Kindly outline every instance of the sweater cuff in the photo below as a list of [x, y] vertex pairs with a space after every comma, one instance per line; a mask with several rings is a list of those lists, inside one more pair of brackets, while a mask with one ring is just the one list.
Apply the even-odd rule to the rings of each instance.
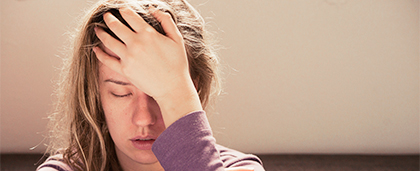
[[204, 111], [195, 111], [179, 119], [167, 128], [157, 139], [152, 146], [152, 150], [162, 166], [166, 170], [217, 170], [224, 167], [219, 157], [219, 153], [215, 147], [215, 139], [212, 134], [211, 128]]

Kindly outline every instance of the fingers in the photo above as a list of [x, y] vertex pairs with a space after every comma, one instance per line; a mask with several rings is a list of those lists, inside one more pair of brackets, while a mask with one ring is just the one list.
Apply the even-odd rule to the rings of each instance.
[[126, 46], [121, 42], [110, 35], [105, 31], [101, 28], [97, 27], [95, 27], [95, 32], [97, 36], [105, 46], [109, 48], [109, 49], [120, 57], [124, 57], [126, 53]]
[[[127, 43], [131, 40], [135, 33], [134, 33], [125, 25], [120, 21], [113, 15], [109, 12], [108, 12], [103, 15], [103, 18], [106, 24], [111, 31], [119, 38], [125, 43]], [[128, 24], [133, 27], [131, 24], [131, 23]]]
[[169, 13], [163, 12], [159, 10], [152, 6], [149, 7], [149, 12], [161, 23], [162, 27], [165, 32], [167, 36], [176, 42], [179, 43], [183, 40], [182, 35], [178, 29], [172, 18], [172, 17]]
[[[172, 18], [170, 14], [168, 13], [163, 12], [157, 9], [153, 6], [149, 6], [149, 12], [160, 22], [167, 36], [173, 40], [177, 42], [182, 40], [182, 36]], [[142, 33], [142, 29], [143, 30], [148, 27], [151, 27], [143, 18], [134, 11], [132, 9], [124, 7], [120, 9], [120, 12], [122, 16], [136, 32], [137, 33]]]
[[[130, 42], [135, 34], [140, 33], [141, 34], [143, 30], [148, 27], [151, 27], [143, 18], [130, 8], [125, 7], [120, 9], [120, 14], [136, 33], [133, 33], [132, 31], [109, 12], [103, 15], [104, 20], [107, 25], [111, 30], [114, 33], [126, 44]], [[159, 10], [152, 6], [150, 6], [149, 11], [161, 24], [163, 29], [168, 37], [175, 41], [179, 43], [183, 40], [182, 35], [179, 31], [170, 14]]]
[[139, 32], [146, 27], [150, 26], [144, 20], [141, 16], [131, 9], [126, 7], [124, 7], [120, 9], [120, 13], [121, 15], [127, 22], [135, 31], [137, 33]]
[[121, 65], [120, 60], [115, 57], [113, 57], [109, 55], [100, 48], [98, 47], [94, 47], [92, 48], [98, 59], [101, 62], [105, 65], [113, 70], [118, 73], [122, 75], [123, 75], [122, 69]]

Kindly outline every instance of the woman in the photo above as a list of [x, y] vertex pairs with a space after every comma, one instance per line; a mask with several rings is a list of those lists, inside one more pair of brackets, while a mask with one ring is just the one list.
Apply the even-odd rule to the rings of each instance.
[[208, 42], [203, 20], [197, 11], [185, 1], [104, 0], [97, 3], [84, 19], [76, 37], [72, 56], [65, 61], [60, 82], [57, 89], [58, 99], [56, 106], [56, 112], [51, 115], [51, 142], [49, 149], [51, 156], [37, 170], [45, 170], [145, 170], [149, 171], [158, 170], [264, 170], [261, 162], [257, 157], [241, 153], [216, 144], [206, 117], [204, 110], [212, 94], [217, 94], [218, 85], [217, 68], [218, 60]]

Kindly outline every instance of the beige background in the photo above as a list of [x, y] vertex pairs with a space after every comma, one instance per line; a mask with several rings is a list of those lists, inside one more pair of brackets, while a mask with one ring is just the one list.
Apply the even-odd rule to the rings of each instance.
[[[314, 0], [308, 1], [272, 0], [190, 0], [209, 22], [209, 29], [216, 34], [222, 47], [220, 51], [225, 73], [225, 92], [219, 99], [214, 112], [210, 113], [211, 123], [219, 143], [242, 151], [256, 153], [367, 153], [372, 154], [395, 153], [402, 154], [419, 152], [419, 0]], [[42, 141], [46, 132], [47, 114], [52, 109], [52, 82], [57, 76], [61, 53], [67, 37], [65, 33], [75, 27], [75, 19], [90, 3], [85, 0], [1, 0], [1, 153], [21, 152], [42, 152], [45, 148]], [[38, 148], [29, 149], [39, 144]]]

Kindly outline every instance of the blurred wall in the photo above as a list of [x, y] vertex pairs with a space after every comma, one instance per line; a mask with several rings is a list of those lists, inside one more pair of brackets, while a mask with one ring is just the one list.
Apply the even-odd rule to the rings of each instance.
[[[419, 153], [419, 0], [315, 0], [277, 1], [261, 0], [257, 1], [247, 0], [190, 0], [208, 22], [208, 27], [218, 39], [221, 46], [219, 53], [223, 64], [224, 80], [224, 92], [216, 102], [209, 116], [218, 143], [246, 152], [259, 153], [343, 153], [394, 154]], [[1, 0], [1, 152], [42, 152], [45, 148], [42, 141], [45, 134], [46, 118], [52, 107], [52, 80], [56, 79], [61, 53], [67, 37], [65, 33], [75, 27], [75, 19], [93, 2], [84, 0], [54, 0]], [[28, 150], [39, 144], [34, 150]]]

